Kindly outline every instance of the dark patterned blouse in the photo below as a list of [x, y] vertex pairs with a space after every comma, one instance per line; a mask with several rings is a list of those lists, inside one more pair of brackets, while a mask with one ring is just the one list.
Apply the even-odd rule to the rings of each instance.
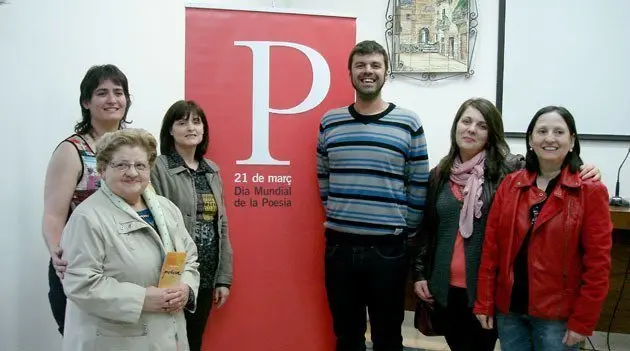
[[218, 211], [216, 201], [209, 184], [206, 174], [212, 171], [206, 162], [200, 161], [196, 170], [189, 168], [179, 154], [175, 152], [167, 156], [169, 164], [169, 168], [175, 168], [181, 166], [185, 167], [192, 176], [196, 194], [196, 201], [197, 207], [194, 233], [190, 233], [194, 240], [197, 246], [200, 278], [200, 288], [213, 288], [215, 276], [217, 270], [219, 257], [219, 239], [216, 234], [215, 219]]

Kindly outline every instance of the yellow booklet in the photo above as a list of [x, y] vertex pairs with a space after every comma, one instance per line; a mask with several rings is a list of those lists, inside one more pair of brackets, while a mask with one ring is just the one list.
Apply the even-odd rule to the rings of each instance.
[[186, 261], [186, 252], [168, 252], [165, 259], [162, 267], [159, 281], [158, 286], [160, 288], [166, 288], [174, 286], [179, 284], [181, 275], [184, 269]]

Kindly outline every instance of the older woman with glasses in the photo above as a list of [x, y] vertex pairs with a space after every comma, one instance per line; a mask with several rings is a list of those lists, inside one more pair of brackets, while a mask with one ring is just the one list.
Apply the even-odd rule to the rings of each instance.
[[[196, 246], [186, 230], [180, 211], [172, 202], [148, 189], [151, 168], [156, 160], [156, 139], [147, 132], [135, 129], [126, 129], [105, 134], [98, 143], [96, 161], [102, 180], [101, 187], [74, 210], [62, 234], [61, 247], [68, 264], [62, 284], [68, 298], [63, 349], [68, 351], [99, 350], [188, 350], [184, 309], [194, 311], [199, 279]], [[165, 257], [171, 252], [184, 252], [186, 258], [179, 282], [166, 288], [157, 288]]]

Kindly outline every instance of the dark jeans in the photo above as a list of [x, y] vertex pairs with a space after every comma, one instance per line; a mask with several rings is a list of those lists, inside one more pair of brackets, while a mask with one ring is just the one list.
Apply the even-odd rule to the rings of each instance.
[[55, 272], [51, 259], [49, 263], [48, 273], [49, 287], [48, 297], [53, 316], [58, 326], [58, 330], [63, 336], [64, 329], [64, 325], [66, 305], [67, 299], [65, 294], [63, 288], [61, 281]]
[[495, 323], [493, 329], [489, 330], [483, 329], [473, 313], [469, 303], [466, 289], [451, 286], [448, 293], [447, 307], [445, 308], [437, 304], [437, 311], [442, 319], [444, 327], [444, 336], [449, 346], [451, 351], [489, 351], [494, 350], [497, 338], [497, 328]]
[[204, 332], [213, 302], [213, 288], [199, 288], [197, 296], [197, 304], [195, 313], [192, 313], [185, 311], [187, 334], [190, 350], [191, 351], [200, 351]]
[[333, 327], [337, 339], [335, 351], [366, 351], [365, 339], [366, 325], [366, 306], [369, 317], [374, 351], [402, 351], [401, 325], [404, 319], [405, 286], [408, 273], [408, 257], [406, 243], [402, 241], [385, 245], [360, 246], [344, 244], [333, 244], [327, 243], [325, 253], [325, 282], [329, 305], [333, 320]]
[[546, 320], [524, 315], [510, 313], [508, 314], [498, 314], [497, 319], [502, 350], [513, 351], [546, 351], [579, 350], [579, 343], [570, 347], [564, 345], [562, 341], [566, 332], [566, 321], [550, 320]]

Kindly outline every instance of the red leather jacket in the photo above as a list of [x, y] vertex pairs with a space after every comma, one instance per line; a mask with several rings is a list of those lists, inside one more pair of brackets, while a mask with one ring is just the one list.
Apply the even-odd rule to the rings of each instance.
[[[565, 167], [556, 186], [537, 218], [531, 234], [528, 252], [529, 315], [544, 319], [567, 321], [567, 328], [582, 335], [591, 335], [598, 320], [609, 286], [610, 259], [612, 223], [610, 219], [607, 190], [602, 182], [582, 181], [577, 173], [573, 174]], [[508, 314], [514, 277], [513, 272], [514, 261], [530, 226], [529, 208], [536, 203], [541, 202], [546, 196], [545, 192], [534, 186], [537, 174], [522, 170], [506, 176], [496, 193], [489, 215], [478, 278], [477, 298], [474, 308], [474, 314], [494, 315], [496, 311]]]

